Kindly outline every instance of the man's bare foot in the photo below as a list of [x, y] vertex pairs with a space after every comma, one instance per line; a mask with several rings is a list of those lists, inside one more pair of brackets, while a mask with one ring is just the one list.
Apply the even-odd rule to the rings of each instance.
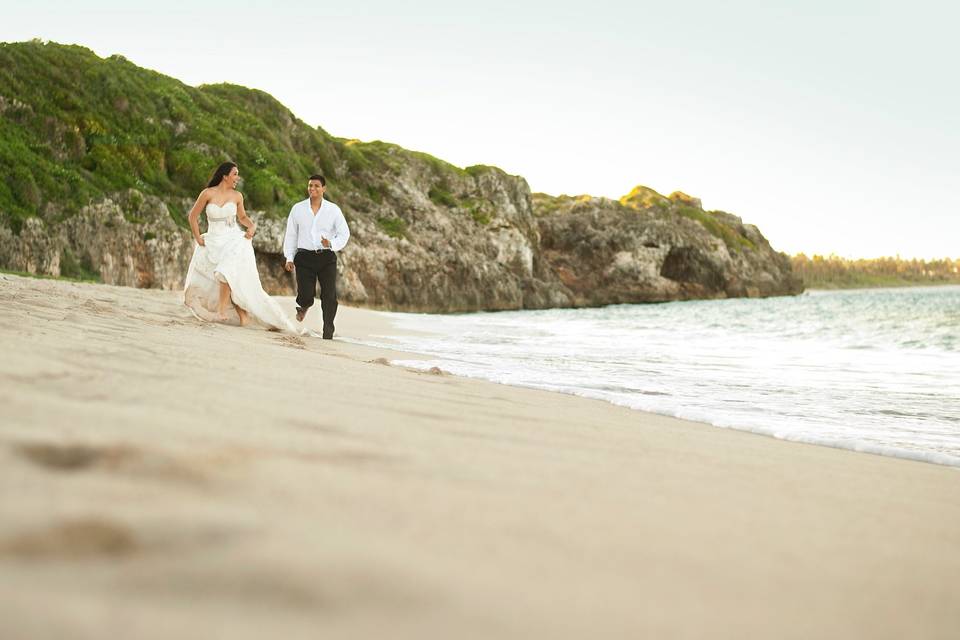
[[306, 313], [306, 309], [302, 309], [298, 307], [297, 306], [296, 313], [296, 319], [298, 322], [302, 322], [304, 318]]
[[227, 323], [229, 320], [229, 318], [225, 311], [218, 311], [213, 318], [215, 322], [223, 323]]

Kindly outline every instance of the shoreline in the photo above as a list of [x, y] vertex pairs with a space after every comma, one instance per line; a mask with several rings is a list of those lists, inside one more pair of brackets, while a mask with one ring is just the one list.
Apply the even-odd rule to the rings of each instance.
[[[811, 445], [938, 465], [960, 470], [960, 460], [955, 453], [902, 447], [887, 443], [838, 438], [806, 433], [795, 434], [776, 428], [776, 416], [768, 422], [771, 426], [737, 422], [728, 416], [724, 417], [689, 411], [689, 407], [660, 411], [637, 405], [626, 400], [613, 399], [606, 395], [577, 387], [562, 389], [520, 381], [502, 382], [497, 378], [510, 369], [489, 368], [490, 362], [485, 362], [478, 368], [461, 368], [450, 373], [466, 378], [521, 388], [540, 390], [593, 400], [630, 409], [640, 413], [662, 416], [720, 429], [727, 429], [764, 436], [787, 442]], [[444, 332], [423, 328], [431, 323], [432, 314], [416, 312], [379, 311], [392, 326], [392, 337], [400, 339], [415, 332], [425, 335], [444, 336], [455, 336], [456, 332], [450, 329]], [[398, 365], [421, 369], [437, 366], [441, 368], [458, 361], [459, 356], [441, 352], [431, 355], [417, 354], [415, 358], [401, 358], [395, 361]], [[391, 336], [384, 335], [380, 343], [367, 337], [355, 342], [376, 348], [387, 346]], [[406, 341], [403, 345], [394, 342], [398, 349], [416, 349], [416, 342]], [[839, 290], [816, 290], [813, 294], [839, 294]], [[531, 313], [550, 310], [513, 310], [504, 313]], [[873, 292], [877, 289], [862, 289], [849, 292]], [[475, 312], [461, 315], [479, 315], [491, 312]], [[576, 309], [556, 309], [555, 311], [574, 312]], [[418, 365], [417, 361], [426, 361], [430, 364]], [[926, 291], [935, 287], [918, 287]], [[481, 361], [470, 361], [477, 366]], [[902, 288], [887, 289], [896, 292]], [[380, 332], [387, 332], [387, 328], [381, 328]]]
[[[960, 281], [950, 281], [952, 282], [920, 283], [886, 284], [873, 286], [857, 286], [845, 287], [841, 286], [829, 288], [830, 287], [805, 287], [804, 293], [809, 292], [833, 292], [856, 291], [895, 290], [918, 288], [960, 287]], [[797, 295], [803, 295], [802, 293]]]
[[[207, 636], [211, 626], [234, 638], [261, 637], [267, 629], [295, 638], [315, 637], [319, 625], [329, 637], [429, 637], [804, 637], [948, 638], [960, 625], [954, 582], [960, 567], [960, 477], [942, 466], [787, 441], [638, 411], [592, 399], [392, 366], [384, 361], [410, 355], [362, 345], [199, 323], [171, 292], [5, 276], [0, 276], [0, 377], [4, 429], [0, 439], [0, 565], [10, 579], [0, 586], [0, 636], [96, 638], [115, 632], [138, 638]], [[340, 306], [338, 337], [380, 335], [386, 319], [377, 313]]]
[[[722, 429], [751, 434], [784, 442], [847, 451], [855, 453], [936, 465], [960, 471], [960, 459], [948, 454], [936, 454], [892, 447], [858, 442], [850, 443], [842, 441], [811, 438], [805, 439], [778, 435], [774, 432], [757, 428], [719, 424], [703, 420], [684, 417], [664, 412], [649, 411], [588, 394], [546, 389], [532, 385], [502, 383], [479, 376], [452, 374], [468, 379], [503, 385], [521, 389], [528, 389], [560, 394], [622, 407], [642, 414], [673, 419], [714, 429]], [[396, 360], [398, 365], [419, 369], [416, 365], [406, 363], [421, 360], [428, 360], [432, 357], [424, 354], [412, 354], [417, 357]], [[368, 346], [379, 347], [375, 344], [357, 342]], [[400, 351], [405, 356], [410, 354]]]

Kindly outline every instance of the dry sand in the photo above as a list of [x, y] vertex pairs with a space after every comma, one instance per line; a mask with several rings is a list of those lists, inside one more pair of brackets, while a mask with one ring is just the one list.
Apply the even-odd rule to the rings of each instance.
[[[385, 362], [398, 355], [354, 344], [200, 323], [180, 305], [177, 293], [0, 276], [0, 637], [5, 639], [64, 638], [937, 638], [960, 638], [960, 472], [953, 468], [792, 443], [623, 409], [597, 401], [408, 370]], [[382, 313], [341, 308], [338, 335], [353, 338], [391, 332]]]

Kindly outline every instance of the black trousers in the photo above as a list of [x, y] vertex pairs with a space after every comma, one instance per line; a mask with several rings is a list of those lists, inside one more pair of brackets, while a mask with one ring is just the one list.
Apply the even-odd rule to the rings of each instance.
[[297, 250], [294, 260], [297, 288], [296, 302], [298, 307], [304, 311], [310, 308], [314, 303], [318, 282], [320, 291], [320, 300], [323, 323], [323, 337], [332, 337], [335, 329], [334, 320], [338, 306], [336, 287], [337, 269], [337, 257], [334, 251], [327, 251], [317, 252], [305, 250]]

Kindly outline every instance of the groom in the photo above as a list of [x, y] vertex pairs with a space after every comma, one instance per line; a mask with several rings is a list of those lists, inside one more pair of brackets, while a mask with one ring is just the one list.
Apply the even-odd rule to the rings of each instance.
[[283, 248], [286, 260], [285, 269], [289, 272], [296, 268], [297, 295], [296, 300], [297, 306], [296, 317], [298, 322], [302, 322], [309, 308], [313, 305], [318, 281], [320, 289], [320, 300], [323, 323], [322, 339], [332, 339], [334, 334], [334, 320], [338, 305], [336, 289], [337, 265], [337, 254], [347, 243], [350, 233], [342, 211], [337, 205], [323, 198], [326, 188], [326, 180], [321, 174], [310, 175], [307, 187], [309, 198], [293, 205], [289, 214]]

